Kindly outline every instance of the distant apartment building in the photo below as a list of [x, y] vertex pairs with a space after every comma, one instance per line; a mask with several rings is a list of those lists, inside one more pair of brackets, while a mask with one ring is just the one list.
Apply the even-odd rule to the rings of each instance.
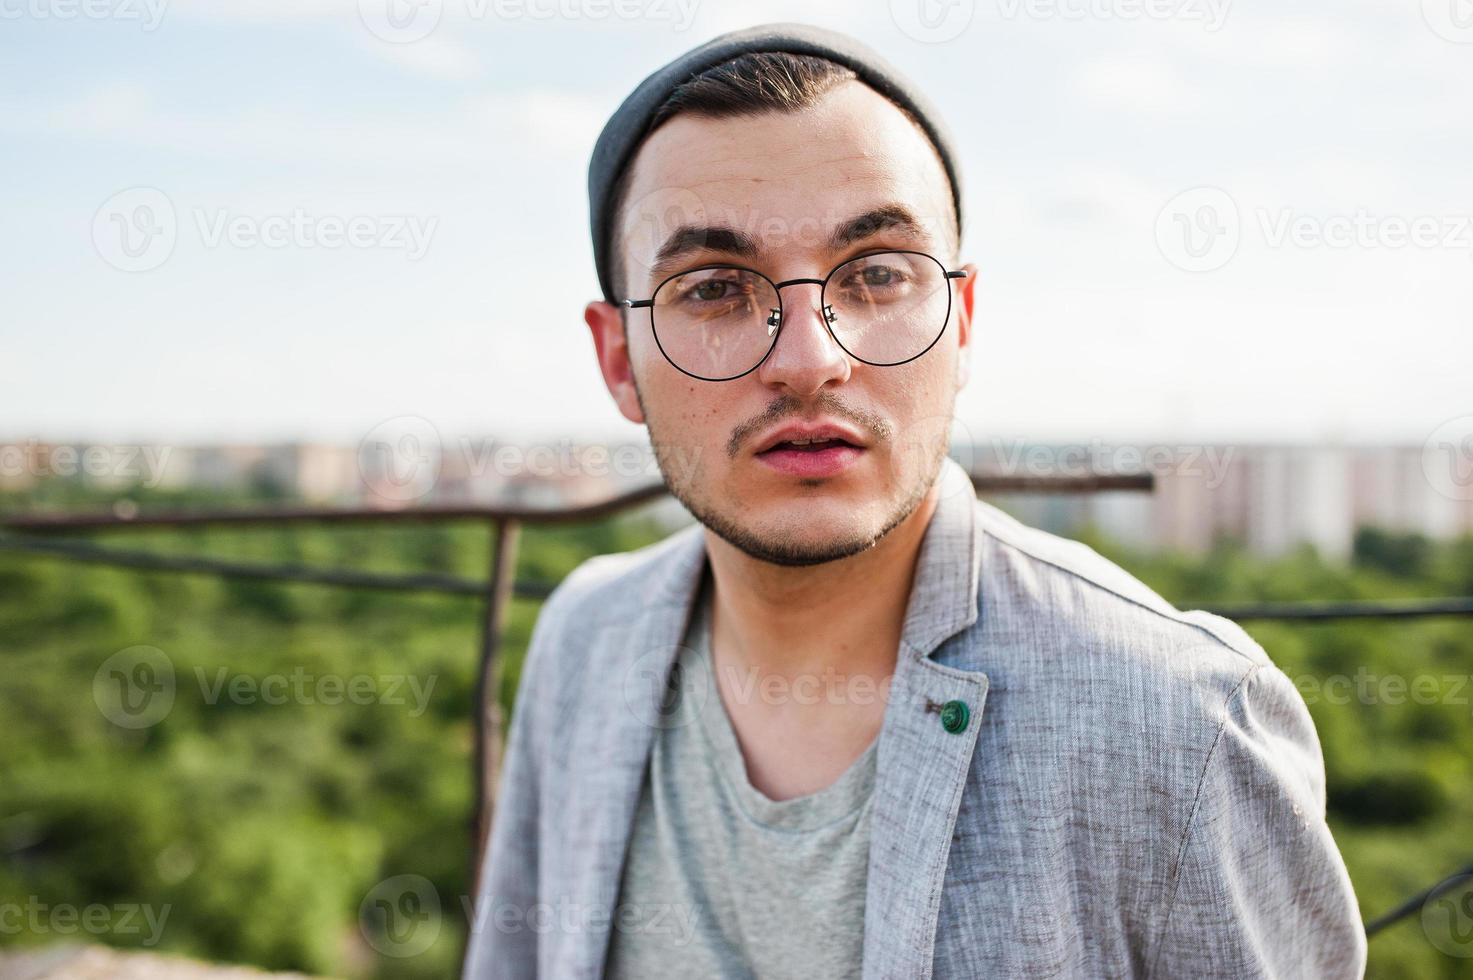
[[[1307, 542], [1326, 556], [1343, 557], [1350, 553], [1357, 528], [1368, 526], [1441, 538], [1473, 533], [1473, 495], [1452, 493], [1427, 478], [1423, 447], [1387, 446], [1218, 445], [1170, 448], [1175, 452], [1156, 454], [1166, 465], [1146, 467], [1156, 478], [1153, 493], [1111, 492], [1089, 495], [1025, 498], [1014, 495], [999, 496], [997, 502], [1026, 522], [1065, 534], [1089, 526], [1128, 545], [1200, 554], [1220, 539], [1234, 539], [1260, 555], [1279, 555]], [[1006, 462], [982, 450], [982, 471], [1007, 472]], [[1134, 446], [1133, 454], [1149, 460], [1149, 446]], [[1062, 457], [1067, 447], [1044, 447]]]

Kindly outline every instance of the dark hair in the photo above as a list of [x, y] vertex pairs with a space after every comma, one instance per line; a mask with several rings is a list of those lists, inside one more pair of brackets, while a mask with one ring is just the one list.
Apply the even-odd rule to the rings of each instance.
[[686, 112], [717, 118], [769, 112], [795, 112], [811, 106], [839, 84], [858, 77], [853, 70], [821, 57], [780, 52], [744, 54], [707, 70], [675, 89], [653, 116], [649, 129], [650, 133], [679, 112]]
[[[854, 70], [822, 57], [781, 52], [750, 52], [709, 68], [677, 87], [654, 114], [643, 140], [677, 114], [688, 113], [709, 118], [727, 118], [775, 112], [794, 113], [813, 106], [841, 83], [859, 78]], [[625, 272], [624, 257], [615, 240], [619, 226], [618, 217], [625, 202], [633, 168], [633, 159], [618, 177], [610, 197], [607, 247], [615, 289], [622, 285]], [[926, 132], [912, 112], [892, 101], [922, 133]]]

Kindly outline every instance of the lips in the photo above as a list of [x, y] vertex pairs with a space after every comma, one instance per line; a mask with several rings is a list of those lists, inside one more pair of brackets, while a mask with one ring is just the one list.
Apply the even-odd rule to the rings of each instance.
[[848, 447], [857, 448], [845, 440], [834, 438], [820, 439], [784, 440], [765, 452], [783, 451], [816, 452], [838, 447]]
[[835, 424], [797, 424], [782, 427], [767, 434], [758, 442], [757, 459], [783, 475], [813, 479], [837, 476], [860, 459], [866, 450], [862, 437], [848, 428]]
[[865, 449], [864, 438], [847, 427], [832, 423], [816, 424], [792, 424], [781, 427], [766, 434], [757, 443], [756, 454], [761, 455], [775, 450], [811, 452], [837, 448]]

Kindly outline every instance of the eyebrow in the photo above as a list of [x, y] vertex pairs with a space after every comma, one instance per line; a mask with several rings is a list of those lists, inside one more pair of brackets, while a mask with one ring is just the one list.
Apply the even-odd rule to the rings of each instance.
[[865, 212], [843, 223], [834, 230], [829, 239], [830, 250], [837, 251], [884, 231], [898, 231], [910, 238], [925, 242], [930, 240], [922, 221], [909, 209], [899, 204], [888, 204]]
[[756, 242], [751, 236], [728, 226], [706, 226], [682, 225], [660, 247], [650, 267], [654, 279], [663, 279], [679, 261], [692, 254], [704, 251], [720, 252], [748, 259], [755, 259], [760, 251]]
[[[681, 260], [700, 252], [718, 252], [749, 260], [757, 258], [760, 253], [760, 246], [750, 235], [729, 226], [683, 225], [676, 229], [659, 248], [649, 270], [655, 279], [664, 279]], [[885, 231], [898, 232], [911, 239], [927, 244], [931, 241], [922, 221], [908, 208], [899, 204], [888, 204], [871, 209], [844, 221], [831, 232], [827, 241], [828, 250], [838, 251]]]

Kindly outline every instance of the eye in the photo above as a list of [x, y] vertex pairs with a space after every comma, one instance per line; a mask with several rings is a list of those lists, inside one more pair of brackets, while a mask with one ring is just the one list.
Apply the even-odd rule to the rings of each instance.
[[669, 294], [665, 302], [692, 307], [714, 307], [746, 302], [755, 290], [754, 276], [742, 270], [710, 269], [697, 271], [675, 278], [666, 287]]
[[864, 259], [858, 260], [844, 270], [840, 280], [840, 285], [843, 289], [872, 295], [893, 292], [904, 287], [910, 278], [900, 265], [882, 258], [878, 260]]
[[693, 295], [700, 300], [711, 301], [725, 298], [728, 294], [728, 287], [732, 284], [727, 281], [710, 279], [696, 284], [692, 290]]

